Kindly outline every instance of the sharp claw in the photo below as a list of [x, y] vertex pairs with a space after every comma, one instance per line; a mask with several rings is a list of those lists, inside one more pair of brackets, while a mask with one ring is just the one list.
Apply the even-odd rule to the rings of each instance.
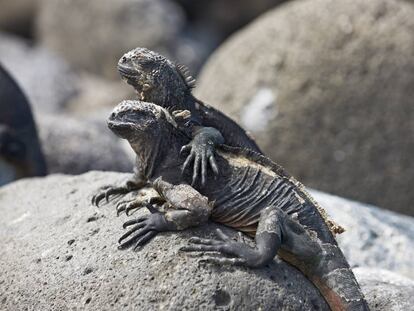
[[190, 164], [194, 157], [194, 153], [192, 151], [189, 156], [186, 159], [182, 167], [182, 173], [184, 173], [188, 166]]
[[210, 165], [215, 175], [218, 175], [219, 173], [219, 172], [216, 161], [215, 160], [213, 155], [210, 155], [208, 158]]
[[207, 169], [206, 156], [204, 155], [202, 155], [201, 160], [201, 182], [202, 186], [204, 186], [206, 181]]
[[146, 225], [143, 223], [138, 223], [138, 224], [128, 231], [123, 235], [119, 238], [118, 243], [121, 244], [122, 240], [123, 240], [129, 236], [136, 231], [140, 229]]
[[126, 215], [129, 216], [131, 215], [130, 212], [135, 209], [134, 205], [128, 204], [125, 210]]
[[141, 217], [134, 219], [129, 220], [125, 222], [122, 226], [124, 229], [129, 226], [134, 225], [147, 219], [147, 218], [148, 217], [145, 216]]
[[184, 145], [180, 150], [180, 155], [181, 155], [185, 152], [187, 152], [190, 148], [191, 150], [191, 145]]
[[98, 208], [101, 201], [103, 196], [101, 195], [103, 194], [99, 194], [96, 199], [95, 202], [95, 203]]
[[119, 216], [125, 209], [125, 204], [122, 204], [122, 205], [118, 207], [117, 205], [117, 216]]
[[197, 154], [194, 161], [193, 171], [192, 182], [191, 186], [192, 185], [194, 185], [198, 177], [199, 165], [200, 165], [199, 161], [200, 163], [200, 158]]

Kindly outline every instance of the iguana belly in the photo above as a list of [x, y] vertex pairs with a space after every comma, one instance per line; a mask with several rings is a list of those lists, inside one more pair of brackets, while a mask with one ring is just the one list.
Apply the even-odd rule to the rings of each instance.
[[262, 210], [269, 206], [273, 206], [281, 209], [289, 213], [300, 208], [300, 201], [295, 197], [295, 193], [293, 187], [283, 179], [274, 174], [269, 174], [259, 166], [238, 166], [230, 162], [232, 172], [231, 177], [226, 180], [226, 186], [208, 197], [214, 200], [214, 206], [211, 217], [213, 221], [221, 223], [254, 236], [255, 234]]

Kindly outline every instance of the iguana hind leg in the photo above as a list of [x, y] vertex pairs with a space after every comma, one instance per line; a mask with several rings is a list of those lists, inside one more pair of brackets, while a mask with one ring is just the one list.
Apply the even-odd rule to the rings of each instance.
[[243, 265], [251, 267], [260, 267], [266, 264], [273, 259], [281, 245], [282, 239], [282, 229], [284, 213], [277, 209], [272, 207], [268, 207], [262, 211], [255, 239], [256, 244], [254, 248], [240, 241], [233, 240], [219, 230], [217, 231], [219, 238], [218, 240], [210, 239], [202, 239], [195, 237], [190, 239], [190, 245], [181, 248], [182, 251], [218, 252], [227, 255], [232, 256], [232, 258], [224, 258], [209, 256], [205, 256], [200, 260], [220, 264], [228, 264]]

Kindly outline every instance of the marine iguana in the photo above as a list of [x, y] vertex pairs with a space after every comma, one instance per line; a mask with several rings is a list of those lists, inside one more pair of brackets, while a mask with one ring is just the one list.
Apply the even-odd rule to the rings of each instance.
[[[204, 223], [209, 219], [233, 228], [255, 238], [255, 247], [251, 247], [240, 241], [234, 241], [218, 230], [219, 239], [203, 239], [196, 237], [191, 238], [190, 244], [181, 249], [185, 251], [218, 252], [230, 257], [222, 257], [204, 256], [205, 261], [221, 264], [245, 265], [253, 268], [263, 266], [273, 259], [276, 254], [303, 272], [321, 292], [332, 310], [369, 310], [358, 284], [345, 258], [335, 240], [334, 234], [342, 232], [342, 228], [328, 219], [324, 211], [305, 190], [304, 186], [288, 174], [282, 168], [265, 157], [250, 150], [222, 145], [217, 148], [217, 164], [220, 169], [220, 177], [215, 179], [209, 171], [205, 184], [198, 182], [191, 186], [191, 176], [187, 174], [182, 175], [180, 169], [184, 161], [180, 155], [180, 149], [191, 140], [191, 135], [176, 124], [179, 120], [158, 105], [136, 101], [124, 101], [114, 109], [108, 120], [108, 126], [119, 137], [127, 139], [140, 160], [141, 166], [137, 169], [149, 180], [150, 184], [161, 196], [148, 204], [153, 213], [125, 222], [124, 228], [132, 226], [119, 240], [121, 249], [134, 245], [139, 248], [159, 232], [181, 230]], [[156, 210], [149, 204], [157, 201], [159, 206], [164, 199], [163, 212]]]
[[[201, 174], [201, 182], [205, 181], [208, 164], [217, 175], [218, 168], [215, 162], [214, 153], [215, 146], [224, 142], [228, 145], [238, 147], [248, 148], [259, 153], [262, 153], [253, 139], [235, 122], [219, 111], [195, 98], [192, 94], [192, 90], [195, 86], [195, 80], [185, 66], [176, 64], [156, 52], [143, 48], [136, 48], [123, 55], [118, 62], [118, 70], [123, 80], [133, 86], [140, 100], [144, 100], [172, 110], [187, 110], [191, 112], [191, 122], [194, 126], [193, 139], [187, 145], [183, 147], [182, 152], [190, 152], [183, 166], [183, 170], [187, 169], [193, 161], [193, 183]], [[136, 174], [133, 179], [129, 180], [125, 185], [114, 187], [108, 186], [103, 188], [101, 192], [94, 201], [98, 205], [100, 200], [113, 194], [122, 194], [142, 187], [146, 182], [141, 176]], [[138, 200], [135, 204], [139, 204]]]
[[28, 100], [20, 88], [15, 81], [5, 69], [0, 65], [0, 185], [7, 183], [20, 178], [34, 176], [42, 176], [47, 174], [46, 163], [40, 145], [35, 125]]

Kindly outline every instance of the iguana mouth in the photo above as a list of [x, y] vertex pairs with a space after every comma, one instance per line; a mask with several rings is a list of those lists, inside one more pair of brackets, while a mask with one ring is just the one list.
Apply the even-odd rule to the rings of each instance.
[[130, 68], [132, 67], [121, 65], [123, 64], [118, 64], [118, 70], [121, 75], [122, 76], [129, 79], [135, 79], [139, 74], [140, 73], [136, 71], [135, 68]]
[[131, 132], [131, 130], [136, 130], [136, 126], [132, 122], [128, 122], [116, 120], [108, 120], [107, 123], [108, 128], [115, 134], [120, 137], [123, 138], [127, 138], [128, 136]]

